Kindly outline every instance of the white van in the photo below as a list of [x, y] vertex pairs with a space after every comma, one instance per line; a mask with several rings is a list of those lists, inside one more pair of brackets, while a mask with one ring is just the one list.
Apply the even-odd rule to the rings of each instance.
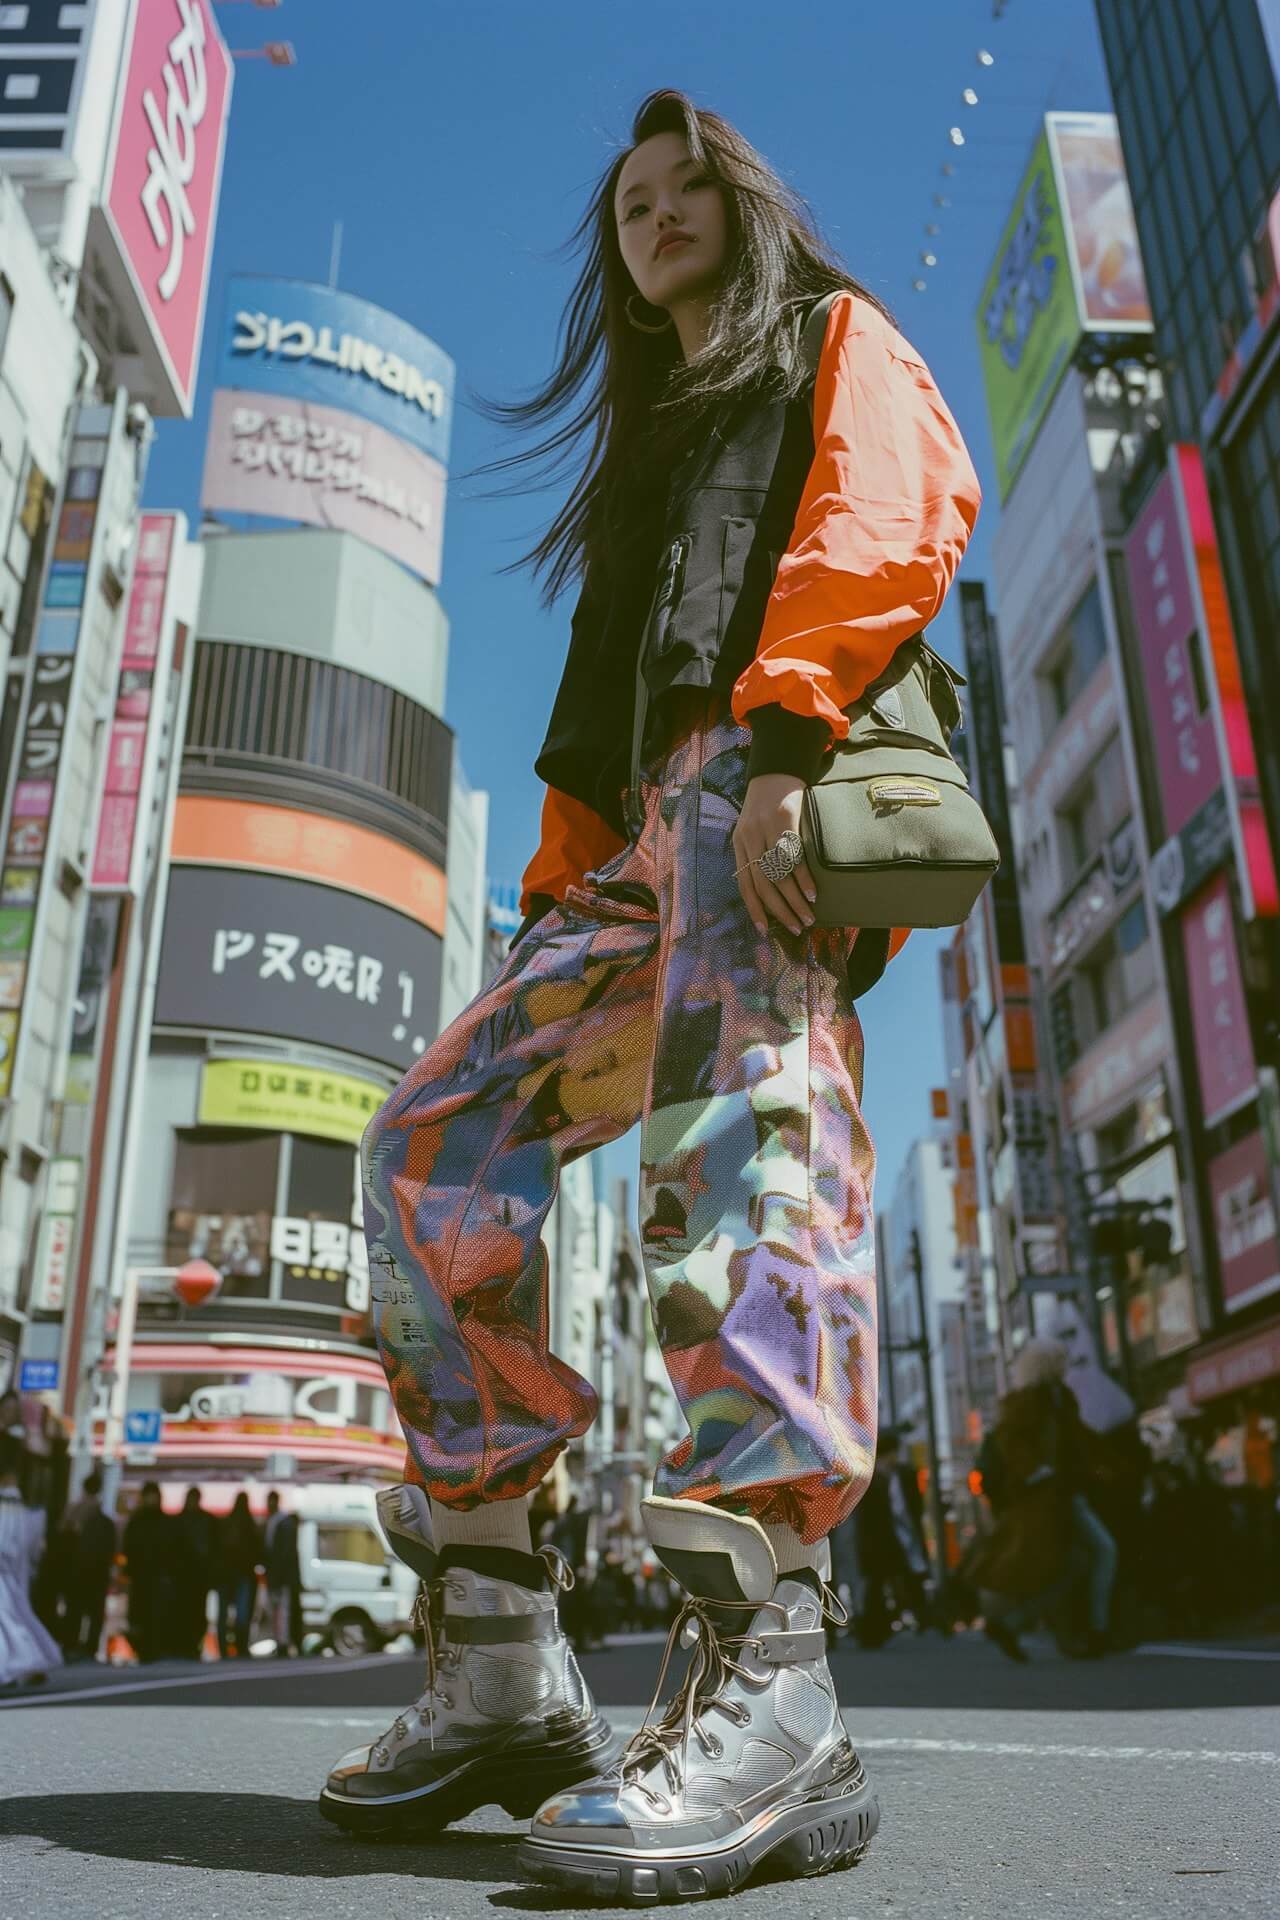
[[418, 1576], [391, 1552], [377, 1523], [374, 1489], [366, 1486], [316, 1486], [291, 1489], [281, 1497], [299, 1517], [298, 1548], [302, 1585], [301, 1604], [304, 1629], [321, 1632], [339, 1655], [352, 1655], [377, 1651], [389, 1640], [408, 1631], [419, 1588]]

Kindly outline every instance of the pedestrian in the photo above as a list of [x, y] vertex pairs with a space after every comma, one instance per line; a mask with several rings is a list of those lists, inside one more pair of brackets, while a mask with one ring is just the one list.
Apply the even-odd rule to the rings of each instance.
[[218, 1594], [218, 1641], [221, 1658], [247, 1657], [258, 1586], [258, 1572], [263, 1552], [261, 1532], [251, 1512], [247, 1493], [242, 1490], [236, 1494], [231, 1510], [218, 1524], [215, 1551], [215, 1566]]
[[[958, 431], [919, 355], [824, 245], [784, 181], [727, 121], [669, 90], [645, 101], [580, 230], [588, 249], [548, 386], [506, 416], [550, 430], [542, 453], [583, 438], [588, 469], [532, 555], [551, 595], [580, 579], [567, 661], [536, 770], [547, 783], [540, 844], [523, 878], [524, 921], [498, 974], [419, 1059], [365, 1130], [362, 1154], [377, 1336], [412, 1468], [429, 1495], [442, 1595], [428, 1689], [379, 1741], [339, 1762], [320, 1798], [326, 1815], [351, 1828], [438, 1825], [490, 1800], [529, 1813], [551, 1792], [520, 1858], [525, 1871], [580, 1891], [585, 1872], [625, 1901], [723, 1888], [726, 1861], [847, 1862], [871, 1837], [877, 1808], [843, 1728], [825, 1655], [827, 1534], [858, 1501], [871, 1475], [877, 1387], [871, 1144], [861, 1112], [862, 1037], [854, 1002], [900, 943], [889, 930], [816, 926], [799, 825], [805, 793], [860, 695], [939, 609], [975, 520], [980, 491]], [[677, 1633], [695, 1645], [688, 1671], [603, 1778], [614, 1748], [557, 1623], [558, 1556], [532, 1553], [527, 1497], [598, 1410], [591, 1386], [549, 1351], [543, 1228], [563, 1163], [622, 1134], [641, 1120], [640, 1229], [656, 1333], [687, 1426], [642, 1507], [652, 1552], [683, 1589]]]
[[151, 1663], [175, 1650], [174, 1626], [177, 1596], [177, 1541], [174, 1517], [164, 1511], [159, 1483], [147, 1481], [140, 1490], [138, 1504], [125, 1525], [123, 1544], [129, 1587], [129, 1640], [140, 1663]]
[[62, 1580], [63, 1622], [63, 1646], [68, 1658], [93, 1661], [98, 1658], [106, 1607], [106, 1599], [117, 1548], [117, 1526], [102, 1504], [103, 1478], [95, 1468], [85, 1478], [79, 1498], [67, 1509], [62, 1526], [64, 1569]]
[[1082, 1652], [1094, 1657], [1105, 1650], [1116, 1561], [1115, 1543], [1086, 1498], [1088, 1438], [1073, 1394], [1065, 1379], [1067, 1351], [1058, 1341], [1032, 1339], [1018, 1352], [1012, 1371], [1012, 1390], [1001, 1403], [998, 1421], [982, 1447], [978, 1464], [996, 1518], [992, 1532], [973, 1546], [964, 1566], [964, 1579], [983, 1594], [986, 1633], [1012, 1660], [1026, 1660], [1019, 1634], [1069, 1594], [1077, 1570], [1087, 1584], [1088, 1628]]
[[302, 1585], [298, 1549], [298, 1515], [282, 1511], [279, 1492], [272, 1488], [267, 1497], [267, 1513], [263, 1541], [263, 1559], [272, 1627], [277, 1657], [287, 1657], [300, 1640], [299, 1622]]
[[[874, 1474], [865, 1495], [855, 1512], [857, 1527], [857, 1556], [863, 1579], [860, 1609], [854, 1624], [855, 1638], [867, 1649], [882, 1645], [889, 1639], [905, 1598], [918, 1622], [922, 1624], [926, 1613], [925, 1582], [927, 1564], [914, 1496], [919, 1499], [913, 1476], [901, 1461], [898, 1430], [886, 1427], [878, 1434]], [[910, 1495], [904, 1485], [904, 1473], [911, 1483]]]
[[31, 1601], [31, 1589], [44, 1545], [45, 1517], [43, 1510], [25, 1505], [20, 1491], [21, 1445], [12, 1434], [0, 1430], [0, 1688], [37, 1684], [63, 1662], [59, 1648], [34, 1611]]
[[178, 1550], [176, 1576], [178, 1591], [176, 1635], [180, 1657], [197, 1660], [201, 1658], [208, 1625], [208, 1599], [214, 1580], [216, 1527], [214, 1516], [203, 1506], [200, 1487], [188, 1487], [178, 1522]]

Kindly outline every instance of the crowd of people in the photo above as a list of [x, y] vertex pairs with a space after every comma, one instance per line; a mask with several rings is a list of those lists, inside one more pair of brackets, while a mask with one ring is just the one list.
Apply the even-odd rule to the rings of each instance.
[[0, 1433], [0, 1687], [37, 1684], [63, 1662], [104, 1660], [108, 1598], [114, 1579], [124, 1592], [126, 1639], [139, 1663], [203, 1657], [213, 1618], [221, 1658], [247, 1657], [255, 1639], [273, 1639], [277, 1656], [287, 1657], [301, 1648], [302, 1627], [297, 1515], [285, 1511], [275, 1489], [268, 1493], [264, 1519], [255, 1519], [246, 1491], [238, 1492], [228, 1514], [215, 1514], [204, 1506], [199, 1487], [189, 1487], [179, 1512], [166, 1511], [158, 1482], [144, 1482], [123, 1526], [104, 1507], [102, 1475], [92, 1470], [54, 1529], [47, 1528], [45, 1510], [25, 1500], [21, 1486], [22, 1449], [14, 1436]]
[[[869, 1650], [886, 1647], [898, 1631], [933, 1631], [947, 1636], [964, 1627], [980, 1628], [1011, 1661], [1027, 1659], [1023, 1636], [1038, 1625], [1069, 1658], [1097, 1658], [1161, 1633], [1198, 1633], [1280, 1602], [1279, 1520], [1272, 1500], [1265, 1516], [1251, 1490], [1224, 1486], [1202, 1455], [1154, 1459], [1131, 1418], [1102, 1434], [1085, 1425], [1067, 1376], [1068, 1350], [1056, 1340], [1026, 1342], [1014, 1360], [1009, 1389], [977, 1458], [977, 1496], [955, 1489], [946, 1504], [941, 1572], [929, 1525], [919, 1472], [896, 1427], [880, 1429], [874, 1475], [862, 1502], [831, 1536], [832, 1584], [847, 1618], [831, 1625], [830, 1636]], [[576, 1584], [561, 1606], [566, 1628], [580, 1652], [600, 1646], [610, 1633], [667, 1626], [679, 1596], [652, 1561], [635, 1559], [598, 1537], [588, 1554], [590, 1517], [572, 1498], [565, 1512], [542, 1528], [541, 1539], [559, 1549], [575, 1570]], [[1187, 1539], [1204, 1543], [1205, 1552], [1187, 1553]]]
[[[1085, 1425], [1066, 1375], [1067, 1354], [1057, 1341], [1032, 1340], [1016, 1356], [1009, 1390], [977, 1459], [982, 1499], [971, 1504], [969, 1523], [951, 1524], [939, 1574], [918, 1473], [894, 1428], [880, 1431], [874, 1479], [861, 1503], [831, 1537], [832, 1584], [849, 1616], [841, 1631], [866, 1650], [884, 1647], [902, 1628], [948, 1633], [977, 1624], [1010, 1660], [1025, 1660], [1024, 1633], [1040, 1624], [1068, 1657], [1096, 1657], [1156, 1632], [1196, 1633], [1280, 1599], [1275, 1500], [1221, 1485], [1204, 1459], [1152, 1459], [1131, 1420], [1104, 1434]], [[273, 1489], [259, 1519], [242, 1489], [226, 1514], [213, 1514], [191, 1486], [179, 1511], [166, 1511], [158, 1483], [148, 1480], [122, 1523], [104, 1507], [102, 1476], [92, 1470], [53, 1526], [48, 1523], [49, 1454], [31, 1443], [8, 1394], [0, 1411], [0, 1687], [32, 1683], [62, 1663], [106, 1658], [108, 1594], [123, 1591], [126, 1636], [136, 1660], [199, 1659], [213, 1632], [221, 1658], [243, 1658], [258, 1641], [271, 1640], [282, 1658], [303, 1642], [297, 1520]], [[592, 1517], [574, 1498], [541, 1529], [577, 1574], [561, 1611], [579, 1651], [601, 1646], [610, 1633], [666, 1628], [680, 1597], [660, 1567], [593, 1533]]]

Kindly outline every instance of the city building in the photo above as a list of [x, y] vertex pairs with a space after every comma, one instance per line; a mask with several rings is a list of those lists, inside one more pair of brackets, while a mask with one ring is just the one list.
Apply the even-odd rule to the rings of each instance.
[[[1143, 276], [1114, 123], [1108, 115], [1047, 115], [980, 301], [978, 328], [1003, 496], [993, 547], [999, 673], [1007, 714], [1007, 799], [1026, 972], [1003, 977], [1020, 988], [1016, 1010], [1039, 1029], [1003, 1037], [1019, 1068], [1002, 1074], [1004, 1099], [1031, 1106], [1029, 1123], [971, 1109], [990, 1209], [988, 1226], [1001, 1296], [1027, 1296], [1004, 1316], [1003, 1343], [1074, 1316], [1090, 1327], [1097, 1347], [1137, 1400], [1155, 1405], [1181, 1381], [1185, 1354], [1213, 1321], [1188, 1139], [1185, 1070], [1152, 885], [1150, 826], [1141, 799], [1147, 710], [1129, 699], [1123, 460], [1160, 396]], [[963, 949], [974, 964], [975, 1029], [988, 1026], [990, 940], [968, 938]]]
[[1280, 1416], [1280, 1096], [1280, 933], [1275, 872], [1280, 836], [1280, 668], [1274, 643], [1280, 602], [1280, 16], [1274, 0], [1239, 0], [1214, 10], [1097, 2], [1097, 13], [1149, 286], [1155, 337], [1168, 394], [1126, 451], [1123, 492], [1135, 681], [1149, 703], [1151, 740], [1145, 796], [1156, 844], [1155, 886], [1190, 1091], [1187, 1143], [1203, 1218], [1208, 1339], [1190, 1355], [1176, 1411], [1225, 1442], [1255, 1418]]
[[0, 9], [0, 506], [6, 520], [0, 608], [5, 694], [0, 720], [0, 791], [5, 852], [0, 970], [0, 1372], [51, 1414], [72, 1417], [83, 1390], [82, 1345], [89, 1304], [80, 1290], [87, 1248], [96, 1243], [101, 1195], [111, 1193], [120, 1094], [108, 1071], [99, 1100], [93, 1062], [129, 1054], [136, 1008], [123, 983], [137, 979], [149, 924], [168, 744], [183, 667], [178, 627], [189, 616], [197, 577], [180, 520], [146, 528], [138, 512], [154, 418], [189, 415], [196, 377], [233, 69], [208, 0], [102, 0], [92, 8], [36, 4]]
[[945, 1101], [935, 1096], [934, 1130], [913, 1142], [899, 1173], [889, 1205], [880, 1212], [877, 1224], [877, 1276], [881, 1422], [897, 1429], [926, 1487], [936, 1472], [938, 1495], [943, 1502], [966, 1477], [981, 1433], [970, 1419], [964, 1328], [967, 1309], [956, 1252], [956, 1201], [951, 1137], [940, 1122]]
[[[127, 1463], [187, 1477], [231, 1472], [279, 1479], [400, 1477], [404, 1450], [372, 1339], [359, 1144], [370, 1117], [477, 984], [483, 957], [487, 797], [466, 785], [444, 717], [449, 627], [439, 596], [453, 365], [434, 343], [391, 314], [337, 289], [236, 275], [210, 344], [216, 372], [203, 484], [203, 581], [195, 621], [148, 1030], [126, 1137], [122, 1208], [106, 1285], [122, 1306], [119, 1337], [107, 1324], [94, 1434], [107, 1432], [107, 1380], [128, 1368], [122, 1400]], [[179, 1270], [197, 1259], [210, 1263], [217, 1284], [198, 1302], [174, 1286]]]

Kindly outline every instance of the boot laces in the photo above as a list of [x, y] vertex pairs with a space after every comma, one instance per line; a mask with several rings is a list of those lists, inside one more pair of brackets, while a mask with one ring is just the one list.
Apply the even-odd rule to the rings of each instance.
[[[722, 1696], [732, 1677], [758, 1682], [760, 1675], [740, 1663], [743, 1653], [763, 1653], [762, 1640], [748, 1628], [741, 1632], [727, 1632], [724, 1617], [729, 1610], [748, 1613], [752, 1620], [765, 1611], [778, 1617], [784, 1630], [789, 1624], [789, 1609], [775, 1598], [762, 1602], [714, 1602], [691, 1595], [680, 1609], [669, 1632], [652, 1701], [639, 1730], [627, 1743], [619, 1762], [622, 1779], [639, 1790], [659, 1811], [670, 1812], [670, 1803], [641, 1777], [657, 1759], [673, 1795], [681, 1795], [687, 1773], [690, 1739], [696, 1739], [706, 1757], [720, 1759], [724, 1745], [702, 1720], [712, 1707], [728, 1715], [739, 1728], [747, 1724], [751, 1715], [744, 1704]], [[660, 1719], [653, 1721], [675, 1646], [692, 1646], [693, 1652], [685, 1677]], [[824, 1623], [843, 1624], [849, 1618], [836, 1593], [823, 1583], [819, 1615]]]
[[[410, 1722], [414, 1716], [427, 1727], [429, 1745], [433, 1753], [438, 1709], [452, 1711], [454, 1702], [441, 1683], [443, 1675], [458, 1670], [465, 1648], [449, 1643], [445, 1634], [444, 1603], [447, 1592], [457, 1599], [465, 1598], [465, 1588], [444, 1573], [421, 1585], [411, 1613], [411, 1622], [426, 1634], [427, 1685], [412, 1707], [398, 1717], [373, 1746], [378, 1763], [386, 1765], [391, 1741], [402, 1743], [409, 1738]], [[536, 1553], [545, 1564], [553, 1593], [571, 1591], [576, 1582], [573, 1570], [558, 1549], [544, 1545]]]

